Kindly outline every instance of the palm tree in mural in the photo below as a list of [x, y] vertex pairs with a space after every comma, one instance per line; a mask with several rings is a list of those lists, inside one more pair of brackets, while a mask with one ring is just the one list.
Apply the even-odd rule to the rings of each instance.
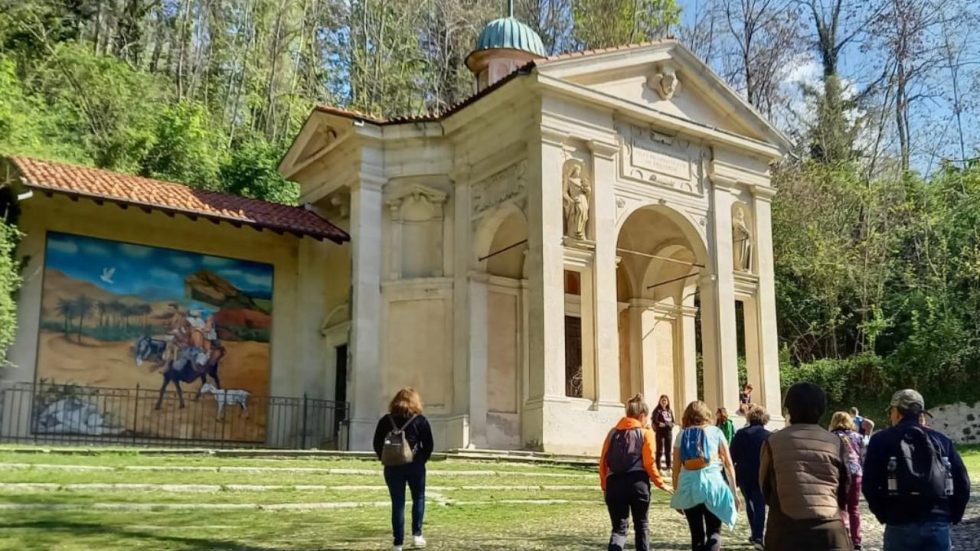
[[74, 300], [75, 314], [78, 318], [77, 331], [77, 338], [79, 343], [81, 343], [82, 333], [85, 319], [92, 311], [95, 302], [84, 294]]
[[115, 327], [121, 327], [121, 316], [125, 307], [125, 305], [120, 301], [116, 300], [112, 300], [108, 305], [108, 307], [110, 314], [114, 315], [115, 319], [113, 325]]
[[101, 330], [105, 325], [105, 320], [106, 316], [109, 311], [109, 306], [107, 302], [103, 301], [98, 301], [95, 305], [96, 310], [98, 314], [99, 321], [98, 322], [98, 326]]
[[59, 315], [63, 316], [64, 322], [64, 333], [67, 340], [68, 334], [69, 336], [70, 322], [71, 318], [75, 316], [75, 304], [72, 300], [64, 298], [59, 298], [57, 304], [56, 309]]
[[142, 327], [142, 331], [145, 332], [148, 326], [148, 317], [152, 312], [152, 306], [148, 303], [143, 303], [136, 306], [137, 314], [141, 316]]

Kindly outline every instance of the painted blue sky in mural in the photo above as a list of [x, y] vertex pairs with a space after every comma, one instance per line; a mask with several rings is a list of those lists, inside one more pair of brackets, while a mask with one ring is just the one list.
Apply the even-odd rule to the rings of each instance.
[[187, 276], [202, 270], [208, 270], [224, 278], [241, 291], [257, 299], [272, 299], [273, 265], [199, 254], [182, 251], [138, 245], [53, 232], [48, 232], [45, 266], [63, 272], [71, 277], [89, 282], [115, 294], [139, 296], [145, 300], [178, 300], [185, 297], [184, 281]]

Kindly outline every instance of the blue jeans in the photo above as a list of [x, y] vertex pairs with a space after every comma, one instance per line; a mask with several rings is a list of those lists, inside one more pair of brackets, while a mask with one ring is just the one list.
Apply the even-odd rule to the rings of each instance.
[[951, 550], [950, 526], [949, 522], [935, 521], [894, 525], [890, 524], [886, 526], [884, 534], [884, 551], [947, 551]]
[[766, 515], [766, 507], [764, 495], [758, 485], [753, 488], [748, 488], [742, 487], [741, 491], [745, 501], [745, 506], [750, 526], [752, 539], [756, 541], [762, 541], [763, 537]]
[[424, 463], [412, 464], [395, 467], [384, 467], [384, 474], [385, 481], [388, 488], [392, 504], [392, 513], [391, 517], [393, 536], [393, 545], [404, 545], [404, 530], [405, 488], [407, 483], [412, 497], [412, 535], [421, 535], [425, 508], [425, 485], [426, 471]]

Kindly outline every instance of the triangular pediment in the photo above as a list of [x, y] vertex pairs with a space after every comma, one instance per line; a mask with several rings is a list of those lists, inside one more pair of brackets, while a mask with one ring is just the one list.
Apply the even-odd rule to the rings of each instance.
[[664, 40], [657, 43], [572, 56], [552, 58], [538, 65], [540, 73], [603, 95], [656, 111], [670, 117], [683, 119], [698, 125], [712, 128], [784, 148], [790, 146], [787, 138], [743, 98], [733, 90], [708, 67], [681, 44], [673, 40]]

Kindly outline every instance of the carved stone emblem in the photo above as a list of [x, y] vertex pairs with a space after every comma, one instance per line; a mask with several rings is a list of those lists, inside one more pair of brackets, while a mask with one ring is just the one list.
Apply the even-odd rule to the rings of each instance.
[[526, 187], [525, 176], [527, 162], [523, 160], [493, 174], [484, 180], [473, 185], [471, 193], [471, 203], [474, 218], [496, 206], [524, 195]]
[[657, 92], [661, 99], [665, 100], [669, 100], [679, 93], [681, 88], [681, 84], [673, 68], [668, 65], [664, 65], [660, 71], [648, 77], [647, 83], [648, 87]]

